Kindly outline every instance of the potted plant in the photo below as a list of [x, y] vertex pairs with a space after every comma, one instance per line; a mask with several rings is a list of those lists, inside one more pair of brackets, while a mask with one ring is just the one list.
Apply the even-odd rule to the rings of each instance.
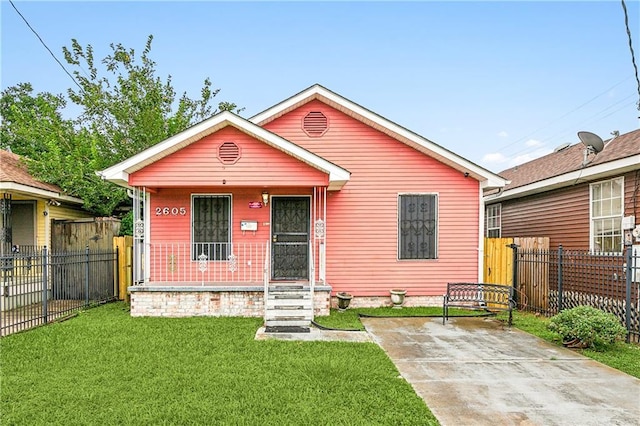
[[393, 304], [393, 308], [400, 309], [402, 306], [407, 291], [404, 289], [391, 289], [390, 292], [391, 296], [391, 300]]
[[345, 311], [348, 307], [353, 296], [351, 294], [344, 292], [339, 292], [336, 294], [337, 298], [338, 306], [338, 310], [341, 312]]

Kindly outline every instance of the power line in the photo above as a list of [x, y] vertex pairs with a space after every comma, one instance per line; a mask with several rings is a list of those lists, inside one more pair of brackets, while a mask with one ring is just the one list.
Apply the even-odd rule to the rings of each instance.
[[625, 2], [624, 0], [621, 0], [622, 7], [624, 12], [625, 24], [631, 56], [631, 58], [635, 73], [635, 77], [637, 85], [639, 99], [637, 103], [637, 108], [640, 112], [640, 80], [638, 76], [638, 69], [635, 61], [635, 57], [633, 48], [632, 43], [632, 38], [629, 26], [628, 18], [628, 14]]
[[590, 99], [584, 102], [561, 116], [550, 121], [524, 136], [512, 142], [502, 146], [497, 149], [501, 151], [505, 149], [513, 146], [530, 138], [537, 133], [573, 113], [602, 96], [608, 93], [613, 89], [627, 81], [631, 77], [627, 77], [610, 87], [604, 91], [594, 96]]
[[9, 2], [28, 27], [36, 36], [41, 43], [60, 66], [64, 71], [71, 79], [80, 89], [82, 92], [82, 88], [72, 75], [58, 59], [41, 37], [17, 8], [12, 0], [9, 0]]

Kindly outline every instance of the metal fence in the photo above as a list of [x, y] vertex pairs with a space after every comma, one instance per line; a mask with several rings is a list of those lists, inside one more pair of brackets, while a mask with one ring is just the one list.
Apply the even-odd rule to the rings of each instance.
[[45, 247], [21, 246], [18, 251], [0, 254], [0, 335], [6, 335], [60, 319], [82, 308], [117, 299], [118, 267], [118, 249], [107, 251], [92, 251], [88, 248], [79, 251], [51, 252]]
[[548, 316], [554, 315], [563, 310], [582, 305], [588, 305], [616, 315], [628, 331], [628, 341], [640, 342], [640, 254], [628, 247], [623, 254], [609, 254], [564, 250], [561, 245], [557, 250], [525, 250], [514, 248], [514, 284], [517, 289], [518, 304], [521, 309], [537, 312]]

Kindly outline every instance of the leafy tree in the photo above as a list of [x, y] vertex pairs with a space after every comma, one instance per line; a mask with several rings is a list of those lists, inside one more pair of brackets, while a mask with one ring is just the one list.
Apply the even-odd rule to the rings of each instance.
[[50, 141], [65, 143], [70, 134], [74, 134], [73, 122], [62, 118], [61, 110], [67, 105], [63, 95], [55, 95], [48, 93], [40, 93], [33, 96], [33, 89], [30, 83], [21, 83], [16, 86], [10, 87], [3, 91], [0, 100], [0, 115], [2, 119], [2, 125], [0, 135], [0, 147], [4, 149], [9, 148], [14, 152], [30, 158], [38, 158], [45, 150]]
[[106, 168], [135, 154], [207, 118], [221, 110], [241, 111], [233, 102], [219, 102], [215, 109], [212, 102], [220, 89], [212, 89], [210, 78], [204, 80], [199, 99], [191, 99], [185, 92], [178, 98], [170, 76], [163, 80], [156, 75], [156, 64], [150, 57], [153, 36], [149, 36], [144, 49], [138, 60], [135, 50], [119, 44], [111, 44], [111, 53], [100, 62], [104, 65], [103, 76], [95, 63], [92, 45], [83, 47], [73, 38], [69, 48], [62, 47], [66, 62], [74, 68], [72, 72], [79, 89], [70, 88], [67, 93], [72, 103], [80, 107], [79, 116], [72, 120], [63, 118], [62, 112], [66, 106], [65, 97], [44, 92], [34, 95], [30, 83], [23, 83], [2, 91], [0, 110], [2, 115], [1, 144], [26, 157], [30, 172], [41, 180], [57, 184], [68, 194], [82, 198], [86, 209], [104, 215], [111, 215], [117, 206], [129, 202], [124, 190], [97, 177], [94, 171]]

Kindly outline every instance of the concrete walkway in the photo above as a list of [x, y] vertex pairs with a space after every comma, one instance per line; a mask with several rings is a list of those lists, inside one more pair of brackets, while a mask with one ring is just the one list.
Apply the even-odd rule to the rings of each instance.
[[495, 319], [469, 318], [451, 318], [443, 327], [441, 318], [362, 318], [363, 323], [375, 342], [379, 344], [393, 361], [402, 375], [422, 398], [443, 426], [490, 425], [538, 425], [542, 426], [563, 425], [640, 425], [640, 380], [594, 361], [571, 350], [556, 346], [514, 328], [510, 329]]

